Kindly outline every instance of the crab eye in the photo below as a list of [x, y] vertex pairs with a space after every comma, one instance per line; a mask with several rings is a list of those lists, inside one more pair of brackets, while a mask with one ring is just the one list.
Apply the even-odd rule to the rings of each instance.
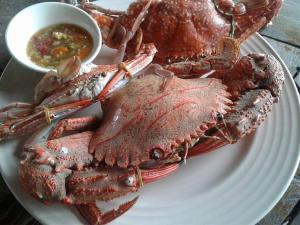
[[150, 154], [150, 157], [155, 160], [158, 160], [162, 158], [163, 157], [163, 153], [161, 149], [157, 148], [154, 149], [153, 148]]
[[135, 186], [134, 185], [136, 182], [135, 176], [131, 175], [132, 176], [128, 176], [125, 180], [125, 185], [129, 187]]
[[220, 113], [217, 113], [217, 120], [219, 121], [223, 121], [224, 119], [224, 115]]
[[172, 63], [172, 59], [171, 58], [167, 58], [166, 61], [167, 64], [171, 64]]

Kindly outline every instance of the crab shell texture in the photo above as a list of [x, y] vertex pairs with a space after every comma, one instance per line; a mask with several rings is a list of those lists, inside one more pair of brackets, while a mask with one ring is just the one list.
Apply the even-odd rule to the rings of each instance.
[[228, 88], [228, 90], [232, 96], [231, 99], [237, 98], [244, 92], [250, 89], [249, 86], [250, 81], [252, 88], [269, 90], [274, 98], [279, 98], [283, 85], [285, 79], [282, 67], [279, 61], [272, 55], [266, 55], [259, 53], [252, 53], [242, 57], [240, 59], [234, 66], [231, 70], [223, 70], [217, 71], [210, 76], [214, 78], [222, 79], [222, 81]]
[[[218, 11], [215, 6], [214, 1], [210, 0], [153, 0], [144, 21], [141, 25], [143, 33], [143, 43], [154, 43], [158, 50], [156, 58], [159, 61], [165, 62], [165, 60], [174, 61], [178, 58], [189, 58], [215, 54], [218, 50], [218, 46], [222, 37], [228, 37], [230, 32], [231, 20], [230, 16], [225, 16]], [[269, 0], [265, 5], [251, 10], [251, 4], [245, 3], [247, 12], [242, 15], [234, 15], [234, 21], [235, 33], [234, 38], [242, 41], [265, 25], [277, 14], [281, 4], [281, 0]], [[128, 9], [126, 14], [122, 15], [119, 22], [127, 29], [131, 28], [136, 18], [149, 0], [139, 0], [131, 4]], [[259, 2], [266, 2], [264, 1], [256, 1], [259, 6]], [[121, 40], [115, 40], [116, 44]]]
[[21, 162], [19, 171], [21, 184], [31, 195], [45, 202], [59, 201], [66, 197], [66, 187], [65, 179], [70, 175], [72, 171], [71, 169], [82, 169], [82, 167], [91, 164], [93, 156], [88, 153], [88, 144], [92, 136], [92, 132], [89, 131], [72, 135], [49, 141], [41, 141], [40, 143], [25, 145], [24, 147], [24, 151], [26, 158]]
[[87, 131], [80, 133], [71, 135], [52, 140], [46, 141], [31, 145], [26, 146], [24, 150], [26, 159], [21, 162], [19, 171], [21, 184], [31, 195], [40, 200], [46, 202], [55, 202], [62, 201], [68, 204], [75, 204], [90, 203], [95, 201], [95, 199], [106, 201], [124, 195], [129, 192], [134, 192], [138, 190], [140, 186], [136, 172], [133, 168], [123, 169], [98, 165], [96, 168], [92, 163], [93, 156], [87, 152], [92, 132]]
[[53, 171], [52, 165], [40, 164], [26, 160], [25, 162], [21, 163], [19, 171], [20, 179], [21, 184], [26, 191], [36, 198], [42, 201], [47, 202], [58, 201], [62, 199], [66, 196], [65, 181], [66, 177], [67, 177], [71, 174], [71, 170], [66, 170], [62, 172], [57, 173]]
[[161, 88], [166, 78], [155, 75], [146, 75], [141, 78], [132, 80], [127, 86], [115, 92], [104, 104], [104, 116], [102, 124], [95, 134], [92, 138], [89, 149], [91, 153], [95, 153], [95, 158], [100, 161], [105, 160], [106, 164], [112, 166], [115, 164], [122, 168], [130, 166], [138, 166], [143, 162], [147, 162], [153, 159], [153, 149], [158, 150], [161, 155], [160, 159], [167, 159], [174, 154], [175, 149], [190, 141], [203, 135], [205, 131], [216, 124], [218, 113], [225, 114], [230, 108], [231, 101], [228, 99], [229, 95], [226, 91], [226, 86], [222, 84], [220, 79], [182, 79], [175, 77], [168, 79], [166, 87], [162, 90]]

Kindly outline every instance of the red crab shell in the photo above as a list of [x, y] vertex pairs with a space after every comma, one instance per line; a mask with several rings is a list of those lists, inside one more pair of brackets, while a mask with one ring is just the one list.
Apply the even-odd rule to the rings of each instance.
[[[153, 42], [159, 50], [157, 57], [167, 58], [168, 57], [176, 58], [176, 56], [187, 57], [206, 53], [210, 54], [214, 49], [216, 42], [217, 44], [222, 36], [228, 36], [230, 29], [229, 23], [214, 9], [215, 7], [211, 1], [194, 1], [170, 0], [168, 1], [154, 1], [150, 7], [148, 14], [141, 26], [143, 31], [143, 39], [144, 43]], [[120, 23], [126, 26], [132, 26], [135, 16], [140, 12], [146, 1], [137, 1], [130, 5], [127, 16], [122, 17]]]
[[[217, 10], [213, 0], [152, 0], [149, 10], [141, 26], [143, 33], [143, 43], [154, 43], [158, 50], [156, 57], [159, 61], [167, 60], [172, 61], [178, 58], [187, 58], [215, 54], [218, 50], [218, 46], [222, 38], [229, 36], [230, 32], [231, 20], [230, 16], [226, 16]], [[234, 37], [240, 41], [244, 41], [249, 36], [260, 29], [265, 25], [277, 14], [281, 4], [281, 0], [268, 0], [265, 6], [258, 6], [265, 1], [243, 1], [246, 6], [246, 13], [242, 15], [234, 15], [234, 22], [235, 32]], [[139, 0], [132, 3], [129, 7], [126, 14], [120, 16], [120, 24], [128, 30], [132, 28], [135, 20], [143, 8], [150, 0]], [[119, 40], [121, 36], [117, 34], [111, 44], [118, 46], [121, 40]], [[225, 7], [227, 3], [219, 3]], [[259, 5], [254, 7], [253, 5]]]
[[186, 80], [175, 77], [171, 78], [168, 82], [166, 87], [162, 92], [161, 88], [165, 78], [160, 77], [156, 75], [147, 75], [141, 78], [133, 80], [125, 87], [114, 93], [110, 99], [105, 102], [104, 107], [104, 116], [102, 124], [93, 137], [91, 141], [89, 150], [95, 154], [96, 159], [100, 161], [105, 160], [106, 164], [112, 166], [115, 164], [122, 168], [129, 166], [136, 166], [144, 162], [151, 160], [151, 150], [155, 149], [159, 149], [163, 155], [163, 159], [171, 156], [175, 148], [200, 136], [210, 127], [214, 126], [217, 121], [217, 114], [220, 113], [224, 114], [230, 107], [231, 101], [227, 98], [230, 95], [225, 91], [226, 87], [217, 79], [194, 79]]

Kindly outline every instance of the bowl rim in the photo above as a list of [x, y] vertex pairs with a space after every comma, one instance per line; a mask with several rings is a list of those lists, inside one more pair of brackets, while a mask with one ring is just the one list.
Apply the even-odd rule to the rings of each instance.
[[[95, 29], [95, 36], [99, 39], [98, 43], [95, 43], [94, 37], [93, 39], [94, 43], [93, 43], [96, 47], [86, 59], [82, 61], [82, 64], [85, 64], [90, 63], [96, 58], [100, 51], [102, 46], [102, 35], [99, 27], [95, 20], [86, 12], [83, 10], [79, 8], [74, 5], [62, 2], [43, 2], [39, 3], [33, 4], [21, 10], [11, 18], [6, 29], [5, 34], [5, 40], [6, 46], [11, 56], [19, 63], [30, 69], [37, 71], [41, 73], [46, 73], [52, 70], [56, 70], [57, 69], [46, 68], [38, 65], [34, 63], [33, 64], [29, 64], [20, 59], [17, 56], [12, 50], [8, 40], [8, 33], [12, 26], [12, 21], [25, 11], [29, 10], [34, 7], [36, 7], [42, 5], [52, 5], [66, 7], [81, 13], [89, 19], [91, 23], [93, 28]], [[76, 25], [81, 27], [83, 27], [75, 23], [67, 23], [70, 24]], [[54, 26], [57, 23], [53, 23]], [[93, 38], [94, 35], [92, 34], [91, 34]], [[52, 25], [47, 25], [50, 26]]]

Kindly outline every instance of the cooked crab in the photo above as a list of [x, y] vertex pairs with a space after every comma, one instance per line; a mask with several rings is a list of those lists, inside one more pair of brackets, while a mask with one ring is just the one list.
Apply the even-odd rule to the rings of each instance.
[[105, 9], [97, 5], [92, 4], [87, 1], [82, 1], [81, 7], [91, 14], [101, 28], [102, 35], [106, 44], [110, 47], [119, 49], [119, 54], [117, 60], [122, 61], [126, 49], [128, 54], [132, 54], [137, 51], [142, 43], [153, 43], [158, 49], [158, 53], [155, 58], [158, 63], [170, 63], [178, 61], [183, 61], [187, 59], [196, 59], [213, 55], [217, 55], [219, 43], [225, 38], [230, 37], [235, 39], [240, 43], [248, 37], [269, 23], [273, 17], [277, 14], [282, 2], [281, 0], [242, 0], [235, 4], [233, 0], [137, 0], [130, 4], [127, 11], [118, 11]]
[[26, 159], [21, 163], [20, 174], [22, 184], [32, 195], [44, 201], [58, 201], [68, 204], [74, 204], [85, 218], [92, 224], [104, 224], [119, 216], [131, 207], [137, 198], [122, 205], [116, 210], [103, 214], [95, 204], [95, 200], [107, 201], [139, 190], [142, 183], [147, 183], [168, 175], [178, 168], [179, 163], [184, 162], [186, 158], [203, 152], [215, 149], [226, 144], [231, 144], [255, 130], [264, 119], [274, 104], [278, 99], [284, 79], [282, 69], [278, 61], [272, 56], [267, 56], [259, 54], [251, 54], [241, 58], [234, 68], [230, 70], [213, 73], [210, 78], [203, 78], [183, 79], [170, 75], [166, 70], [159, 66], [155, 66], [143, 76], [132, 80], [125, 86], [113, 92], [103, 104], [104, 116], [96, 131], [88, 131], [63, 137], [66, 131], [84, 130], [100, 123], [95, 118], [90, 117], [66, 119], [59, 122], [52, 131], [47, 141], [25, 144]]
[[107, 65], [95, 65], [91, 64], [82, 66], [79, 60], [75, 57], [61, 63], [57, 72], [51, 71], [45, 75], [37, 85], [35, 92], [35, 103], [14, 102], [0, 109], [0, 140], [12, 138], [23, 135], [29, 134], [48, 124], [53, 120], [69, 115], [92, 104], [96, 101], [105, 99], [105, 97], [116, 89], [126, 84], [131, 77], [136, 75], [141, 70], [151, 63], [157, 49], [151, 44], [147, 44], [142, 47], [138, 53], [132, 59], [119, 64]]

